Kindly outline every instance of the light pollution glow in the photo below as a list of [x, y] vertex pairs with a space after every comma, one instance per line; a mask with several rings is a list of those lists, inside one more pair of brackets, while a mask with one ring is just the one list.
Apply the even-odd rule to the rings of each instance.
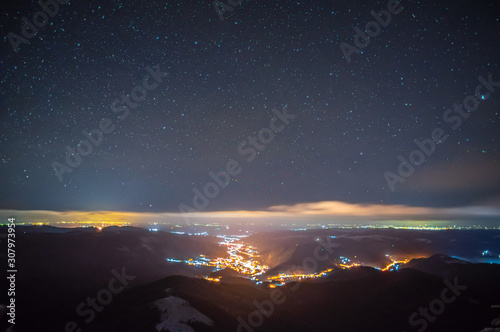
[[274, 222], [296, 220], [304, 223], [321, 220], [339, 221], [352, 220], [360, 221], [383, 220], [451, 220], [467, 217], [500, 217], [500, 207], [477, 206], [453, 208], [414, 207], [402, 205], [358, 204], [335, 201], [322, 201], [318, 202], [272, 206], [264, 210], [214, 211], [186, 213], [161, 212], [157, 213], [145, 212], [105, 211], [67, 211], [61, 212], [57, 211], [35, 210], [28, 211], [14, 210], [0, 210], [0, 223], [10, 217], [15, 217], [18, 223], [33, 224], [47, 224], [55, 226], [69, 227], [83, 224], [103, 226], [120, 225], [135, 225], [159, 223], [184, 224], [193, 222], [216, 221], [240, 220], [248, 222]]

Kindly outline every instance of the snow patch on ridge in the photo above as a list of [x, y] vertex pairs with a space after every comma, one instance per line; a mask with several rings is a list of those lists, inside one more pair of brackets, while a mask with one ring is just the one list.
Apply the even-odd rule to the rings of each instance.
[[209, 326], [213, 326], [213, 321], [209, 318], [194, 308], [190, 306], [188, 302], [180, 298], [172, 296], [170, 296], [156, 301], [155, 305], [161, 313], [161, 322], [155, 326], [157, 331], [184, 332], [195, 332], [195, 330], [189, 325], [190, 323], [199, 322]]

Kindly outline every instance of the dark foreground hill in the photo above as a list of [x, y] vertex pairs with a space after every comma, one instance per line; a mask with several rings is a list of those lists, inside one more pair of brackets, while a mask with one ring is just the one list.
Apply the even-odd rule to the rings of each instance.
[[[165, 262], [166, 257], [185, 259], [202, 254], [220, 258], [228, 253], [218, 245], [216, 238], [183, 236], [131, 228], [110, 228], [100, 232], [95, 229], [62, 232], [52, 229], [25, 232], [19, 227], [16, 238], [18, 266], [16, 285], [16, 325], [14, 331], [66, 332], [103, 331], [129, 332], [168, 331], [241, 331], [344, 331], [348, 332], [375, 331], [439, 331], [480, 331], [500, 314], [492, 305], [500, 304], [500, 264], [474, 264], [444, 255], [432, 255], [427, 258], [415, 259], [393, 272], [385, 272], [366, 266], [344, 270], [336, 268], [323, 278], [288, 283], [278, 288], [266, 283], [257, 285], [232, 270], [222, 270], [210, 276], [223, 278], [217, 283], [194, 277], [198, 275], [209, 275], [212, 269]], [[421, 241], [437, 247], [427, 250], [433, 254], [450, 234], [448, 243], [465, 242], [460, 233], [416, 233], [418, 242], [409, 233], [385, 231], [383, 233], [371, 231], [353, 232], [343, 231], [328, 235], [333, 236], [335, 255], [383, 256], [390, 250], [411, 254]], [[259, 238], [254, 236], [253, 241], [261, 241], [267, 237], [269, 241], [258, 244], [267, 250], [267, 260], [276, 262], [274, 268], [298, 264], [317, 247], [316, 238], [324, 233], [305, 234], [287, 233], [272, 243], [273, 234]], [[489, 234], [476, 233], [481, 241], [472, 252], [478, 252], [481, 246], [497, 252]], [[1, 315], [0, 331], [7, 330], [6, 315]], [[5, 270], [0, 272], [2, 289], [7, 289]], [[6, 293], [0, 295], [0, 304], [5, 304]], [[5, 254], [0, 254], [0, 259], [5, 260]]]
[[[227, 253], [214, 238], [200, 236], [196, 238], [162, 232], [150, 232], [144, 229], [131, 227], [109, 227], [100, 231], [94, 228], [64, 229], [49, 227], [17, 227], [16, 236], [16, 294], [18, 322], [16, 331], [27, 331], [22, 324], [39, 322], [35, 331], [64, 331], [63, 327], [53, 328], [67, 317], [71, 317], [80, 303], [90, 296], [95, 297], [98, 291], [107, 286], [114, 276], [112, 270], [121, 273], [124, 268], [126, 274], [134, 276], [127, 287], [133, 287], [147, 283], [169, 275], [195, 276], [199, 274], [209, 273], [210, 269], [166, 262], [167, 257], [186, 259], [197, 256], [201, 253], [216, 257], [224, 257]], [[0, 270], [0, 304], [6, 304], [7, 294], [6, 269]], [[2, 228], [0, 234], [3, 249], [5, 248], [6, 228]], [[7, 262], [7, 249], [0, 251], [0, 261]], [[6, 329], [4, 316], [0, 326], [0, 332]]]
[[[203, 279], [178, 276], [167, 277], [151, 283], [129, 289], [113, 297], [112, 301], [87, 324], [84, 320], [91, 315], [79, 316], [75, 314], [68, 316], [55, 315], [50, 318], [50, 325], [54, 327], [43, 331], [64, 331], [63, 325], [72, 319], [83, 331], [122, 331], [153, 332], [161, 322], [172, 331], [344, 331], [348, 332], [371, 331], [458, 331], [479, 331], [490, 323], [500, 313], [490, 307], [500, 299], [500, 288], [498, 284], [500, 266], [491, 264], [460, 264], [453, 267], [457, 275], [447, 281], [441, 277], [410, 268], [394, 272], [383, 272], [366, 267], [353, 268], [320, 280], [290, 283], [273, 290], [265, 284], [257, 285], [226, 283], [215, 283]], [[23, 322], [25, 330], [34, 329], [40, 322]], [[57, 304], [46, 298], [46, 306], [56, 308]], [[431, 263], [437, 258], [433, 257], [417, 263]], [[469, 277], [468, 282], [463, 282], [462, 277]]]

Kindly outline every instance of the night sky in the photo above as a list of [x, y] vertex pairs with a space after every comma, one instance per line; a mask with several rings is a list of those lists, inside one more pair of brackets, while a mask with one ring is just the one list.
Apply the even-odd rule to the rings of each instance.
[[[213, 211], [266, 209], [271, 206], [330, 201], [350, 203], [442, 208], [473, 206], [500, 206], [500, 82], [500, 40], [500, 3], [496, 1], [402, 1], [399, 11], [359, 53], [353, 52], [348, 63], [340, 45], [354, 47], [355, 26], [363, 30], [368, 22], [376, 20], [369, 12], [388, 9], [388, 1], [245, 1], [224, 13], [222, 22], [211, 1], [104, 1], [82, 0], [63, 4], [34, 37], [20, 43], [17, 54], [8, 35], [12, 32], [22, 38], [23, 16], [33, 23], [33, 15], [42, 9], [35, 1], [2, 3], [0, 67], [0, 208], [21, 210], [175, 212], [182, 203], [193, 208], [193, 190], [213, 181], [208, 172], [224, 170], [231, 159], [238, 162], [240, 172], [202, 210]], [[388, 172], [398, 175], [399, 155], [407, 159], [418, 148], [414, 140], [428, 141], [437, 127], [448, 137], [402, 182], [396, 182], [392, 191], [384, 175]], [[108, 131], [75, 168], [66, 164], [67, 147], [76, 151], [80, 140], [100, 138], [81, 134], [101, 127]], [[255, 143], [262, 151], [244, 154], [238, 151], [239, 144], [260, 134], [267, 139], [271, 120], [277, 114], [289, 113], [290, 119], [272, 122], [281, 129], [268, 144]], [[474, 96], [481, 77], [494, 83], [478, 89], [476, 111], [453, 111], [467, 96]], [[62, 165], [66, 171], [59, 182], [56, 165]], [[134, 91], [137, 102], [126, 98]]]

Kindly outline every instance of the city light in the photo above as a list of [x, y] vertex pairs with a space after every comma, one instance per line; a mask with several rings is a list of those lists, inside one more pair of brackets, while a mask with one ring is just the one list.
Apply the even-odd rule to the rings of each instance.
[[[209, 258], [202, 254], [195, 258], [191, 258], [186, 260], [182, 260], [171, 258], [166, 258], [166, 261], [172, 263], [183, 263], [192, 266], [200, 267], [198, 266], [212, 267], [214, 272], [226, 269], [231, 269], [241, 274], [241, 275], [259, 284], [263, 282], [271, 282], [269, 287], [273, 288], [284, 285], [286, 282], [325, 277], [335, 268], [348, 269], [363, 266], [362, 262], [353, 262], [350, 258], [343, 256], [339, 257], [340, 262], [333, 267], [320, 272], [310, 273], [292, 272], [284, 273], [268, 276], [262, 276], [269, 270], [269, 266], [265, 265], [259, 261], [260, 254], [256, 247], [245, 244], [241, 240], [248, 235], [217, 235], [221, 240], [218, 245], [226, 247], [227, 255], [226, 257]], [[402, 259], [395, 259], [388, 254], [384, 255], [392, 262], [384, 267], [373, 267], [381, 271], [398, 271], [402, 265], [406, 264], [413, 258], [421, 258], [415, 257]], [[205, 279], [214, 282], [220, 282], [221, 277], [215, 278], [206, 276]]]
[[[244, 236], [231, 236], [219, 235], [218, 237], [223, 239], [218, 245], [225, 246], [229, 257], [221, 257], [212, 259], [208, 258], [204, 255], [199, 255], [197, 259], [192, 258], [188, 260], [183, 261], [186, 264], [193, 266], [204, 266], [213, 267], [215, 272], [221, 270], [228, 268], [232, 269], [239, 273], [250, 276], [254, 276], [261, 275], [266, 272], [269, 268], [268, 266], [262, 264], [257, 260], [259, 256], [258, 251], [252, 246], [236, 242]], [[170, 258], [166, 258], [167, 262], [173, 262], [180, 263], [182, 261]], [[219, 281], [219, 279], [211, 278], [206, 277], [205, 279], [212, 281]]]

